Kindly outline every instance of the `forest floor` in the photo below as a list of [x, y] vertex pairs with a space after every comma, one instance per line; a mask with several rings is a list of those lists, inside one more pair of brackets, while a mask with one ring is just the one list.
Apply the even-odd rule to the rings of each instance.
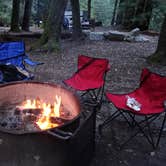
[[[77, 58], [79, 54], [87, 55], [89, 56], [101, 58], [108, 58], [110, 65], [110, 70], [107, 75], [106, 80], [106, 90], [116, 93], [126, 93], [131, 91], [135, 89], [139, 84], [139, 80], [142, 69], [146, 67], [152, 71], [166, 76], [166, 66], [154, 65], [148, 64], [145, 59], [154, 52], [157, 46], [158, 36], [149, 36], [150, 42], [128, 42], [106, 41], [108, 40], [100, 41], [93, 41], [87, 40], [76, 42], [69, 40], [71, 39], [62, 40], [61, 45], [61, 52], [57, 54], [53, 53], [43, 52], [40, 50], [32, 51], [28, 51], [30, 47], [34, 43], [36, 39], [30, 39], [26, 40], [27, 51], [30, 55], [32, 59], [37, 61], [44, 62], [44, 65], [39, 66], [35, 72], [35, 80], [40, 81], [52, 82], [64, 86], [62, 81], [71, 76], [74, 71], [76, 71], [77, 65]], [[120, 144], [127, 136], [129, 132], [127, 124], [122, 120], [118, 121], [118, 120], [112, 123], [108, 128], [103, 130], [103, 137], [99, 137], [98, 132], [96, 135], [96, 149], [94, 157], [92, 161], [91, 166], [153, 166], [165, 166], [166, 160], [166, 143], [165, 139], [166, 135], [161, 139], [161, 143], [158, 149], [155, 152], [141, 135], [140, 135], [135, 138], [121, 150], [118, 148]], [[116, 110], [112, 105], [109, 108], [108, 104], [104, 103], [101, 109], [97, 114], [97, 126], [110, 114], [111, 110]], [[166, 131], [166, 128], [163, 130]]]
[[[36, 72], [36, 80], [53, 82], [58, 84], [62, 84], [62, 80], [63, 80], [71, 76], [72, 73], [76, 70], [77, 64], [77, 58], [79, 54], [102, 58], [106, 58], [109, 60], [111, 68], [107, 75], [106, 82], [106, 89], [111, 92], [118, 93], [126, 93], [131, 91], [135, 89], [139, 84], [139, 80], [142, 69], [146, 67], [152, 71], [161, 74], [166, 75], [166, 66], [154, 65], [147, 64], [146, 57], [152, 54], [155, 50], [157, 45], [158, 37], [153, 37], [149, 36], [151, 42], [143, 42], [139, 43], [133, 42], [132, 43], [126, 42], [100, 41], [92, 41], [86, 40], [81, 42], [62, 41], [62, 52], [58, 55], [36, 52], [32, 52], [32, 58], [46, 63], [40, 67]], [[96, 141], [96, 148], [95, 155], [91, 164], [91, 166], [117, 166], [121, 165], [128, 166], [165, 166], [166, 158], [166, 141], [162, 137], [160, 146], [155, 152], [150, 146], [145, 139], [140, 136], [135, 138], [121, 150], [118, 150], [119, 144], [123, 142], [124, 138], [127, 138], [128, 132], [128, 128], [127, 124], [123, 121], [115, 121], [110, 127], [104, 130], [103, 133], [104, 136], [100, 138], [97, 132]], [[108, 104], [103, 104], [101, 109], [97, 115], [97, 126], [110, 114], [111, 109], [115, 109], [112, 105], [110, 110]]]

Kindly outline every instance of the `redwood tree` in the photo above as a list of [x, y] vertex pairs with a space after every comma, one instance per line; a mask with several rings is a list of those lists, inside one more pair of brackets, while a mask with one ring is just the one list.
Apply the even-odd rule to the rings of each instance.
[[115, 25], [116, 23], [117, 9], [119, 4], [119, 0], [115, 0], [114, 8], [113, 13], [112, 20], [111, 21], [111, 25]]
[[22, 30], [27, 31], [29, 31], [29, 25], [30, 21], [31, 9], [33, 0], [25, 0], [25, 3], [24, 12], [22, 26]]
[[19, 26], [19, 14], [20, 4], [20, 0], [13, 0], [12, 5], [12, 11], [11, 24], [10, 31], [16, 32], [20, 31]]
[[154, 54], [153, 54], [149, 57], [148, 58], [148, 62], [156, 63], [160, 63], [161, 64], [166, 65], [166, 13], [164, 19], [161, 29], [159, 39], [158, 41], [158, 45], [156, 50]]
[[80, 20], [80, 9], [79, 0], [71, 0], [72, 12], [73, 27], [73, 36], [72, 34], [73, 38], [74, 39], [78, 39], [82, 36], [82, 32]]
[[92, 19], [91, 18], [91, 0], [88, 0], [88, 20]]
[[54, 51], [58, 49], [59, 49], [59, 42], [61, 31], [61, 26], [63, 18], [66, 5], [67, 4], [67, 0], [50, 0], [49, 8], [49, 12], [48, 17], [44, 26], [44, 31], [42, 36], [40, 40], [40, 44], [45, 46], [45, 49], [48, 49], [50, 51]]
[[119, 9], [118, 20], [119, 24], [122, 24], [125, 28], [129, 28], [130, 29], [138, 27], [139, 28], [142, 30], [147, 30], [148, 28], [151, 17], [152, 11], [152, 4], [153, 6], [152, 0], [120, 0], [119, 5]]

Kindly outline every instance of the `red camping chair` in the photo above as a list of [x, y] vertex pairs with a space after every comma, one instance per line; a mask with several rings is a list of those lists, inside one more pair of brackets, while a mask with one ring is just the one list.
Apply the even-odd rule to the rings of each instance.
[[100, 105], [102, 100], [104, 89], [106, 73], [109, 69], [109, 62], [107, 59], [95, 58], [82, 55], [79, 55], [78, 60], [78, 68], [76, 72], [68, 79], [64, 81], [65, 83], [74, 89], [78, 91], [81, 91], [81, 97], [83, 97], [87, 99], [88, 103], [94, 104], [98, 104]]
[[[128, 122], [129, 126], [135, 127], [139, 130], [129, 138], [123, 145], [124, 145], [130, 140], [134, 137], [140, 132], [145, 136], [148, 141], [153, 147], [153, 148], [157, 148], [161, 137], [166, 118], [166, 106], [165, 108], [164, 103], [166, 100], [166, 77], [150, 72], [148, 69], [143, 69], [140, 82], [140, 87], [138, 88], [132, 92], [127, 94], [112, 94], [108, 92], [107, 91], [106, 96], [109, 102], [112, 102], [117, 109], [114, 113], [103, 122], [104, 123], [99, 126], [99, 131], [101, 134], [103, 126], [107, 127], [110, 122], [121, 114], [125, 119]], [[158, 136], [155, 141], [153, 133], [154, 135], [151, 125], [151, 123], [158, 118], [162, 113], [163, 115], [163, 121], [159, 121], [162, 123], [159, 131]], [[137, 116], [141, 116], [145, 119], [141, 120], [137, 118]]]

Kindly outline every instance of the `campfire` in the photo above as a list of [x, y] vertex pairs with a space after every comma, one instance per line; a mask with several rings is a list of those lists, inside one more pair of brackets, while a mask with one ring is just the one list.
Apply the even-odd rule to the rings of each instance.
[[0, 99], [1, 103], [0, 104], [0, 130], [17, 133], [36, 132], [50, 129], [61, 126], [71, 121], [78, 116], [80, 111], [79, 106], [77, 99], [73, 95], [73, 94], [66, 90], [62, 88], [57, 86], [53, 86], [49, 84], [45, 83], [23, 82], [25, 83], [15, 83], [0, 87], [1, 92]]
[[55, 101], [53, 104], [44, 102], [45, 101], [40, 100], [40, 98], [32, 100], [28, 99], [23, 102], [20, 106], [16, 106], [16, 108], [15, 112], [17, 111], [16, 115], [17, 114], [21, 115], [21, 117], [22, 121], [26, 121], [26, 119], [29, 119], [27, 120], [33, 124], [30, 125], [35, 125], [35, 124], [42, 130], [53, 128], [58, 126], [69, 120], [73, 119], [72, 118], [69, 111], [63, 111], [65, 110], [61, 105], [61, 97], [57, 96], [55, 96]]
[[[40, 129], [47, 129], [51, 128], [56, 127], [58, 126], [58, 122], [55, 122], [50, 119], [57, 118], [61, 117], [60, 116], [60, 113], [61, 97], [55, 96], [55, 101], [53, 105], [50, 104], [40, 100], [40, 99], [29, 100], [29, 99], [23, 102], [24, 103], [17, 107], [20, 111], [25, 110], [35, 110], [30, 112], [32, 113], [28, 113], [26, 114], [30, 114], [30, 116], [33, 116], [35, 120], [35, 122]], [[36, 116], [36, 112], [38, 111], [39, 112], [39, 116]]]

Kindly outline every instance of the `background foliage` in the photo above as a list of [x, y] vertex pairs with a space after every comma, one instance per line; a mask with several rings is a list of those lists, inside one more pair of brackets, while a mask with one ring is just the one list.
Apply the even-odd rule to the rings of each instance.
[[[117, 0], [102, 0], [104, 1], [98, 0], [92, 0], [91, 5], [92, 3], [91, 13], [91, 17], [96, 19], [94, 20], [98, 21], [102, 21], [103, 25], [106, 26], [110, 26], [112, 21], [114, 6], [115, 8], [115, 1]], [[166, 12], [166, 0], [153, 0], [153, 10], [151, 20], [150, 22], [149, 29], [159, 31], [164, 17], [164, 13]], [[33, 2], [32, 17], [31, 22], [36, 24], [37, 20], [43, 20], [46, 15], [47, 17], [48, 5], [49, 0], [34, 0]], [[13, 0], [0, 0], [0, 26], [6, 26], [10, 24], [11, 17], [12, 1]], [[87, 11], [87, 0], [80, 0], [80, 9], [86, 11]], [[24, 0], [21, 0], [20, 13], [20, 17], [22, 17], [23, 9], [22, 7], [24, 3]], [[131, 7], [136, 4], [134, 3], [129, 3], [129, 6]], [[141, 15], [140, 17], [134, 18], [137, 19], [141, 19]], [[123, 5], [121, 9], [122, 13], [123, 11]], [[123, 1], [127, 1], [129, 0], [125, 0]]]
[[0, 0], [0, 26], [5, 25], [6, 25], [6, 26], [10, 24], [11, 14], [12, 5], [12, 1], [10, 0]]
[[151, 21], [149, 26], [149, 30], [150, 29], [158, 31], [160, 30], [162, 22], [164, 18], [164, 13], [166, 13], [166, 0], [153, 0], [153, 9]]

